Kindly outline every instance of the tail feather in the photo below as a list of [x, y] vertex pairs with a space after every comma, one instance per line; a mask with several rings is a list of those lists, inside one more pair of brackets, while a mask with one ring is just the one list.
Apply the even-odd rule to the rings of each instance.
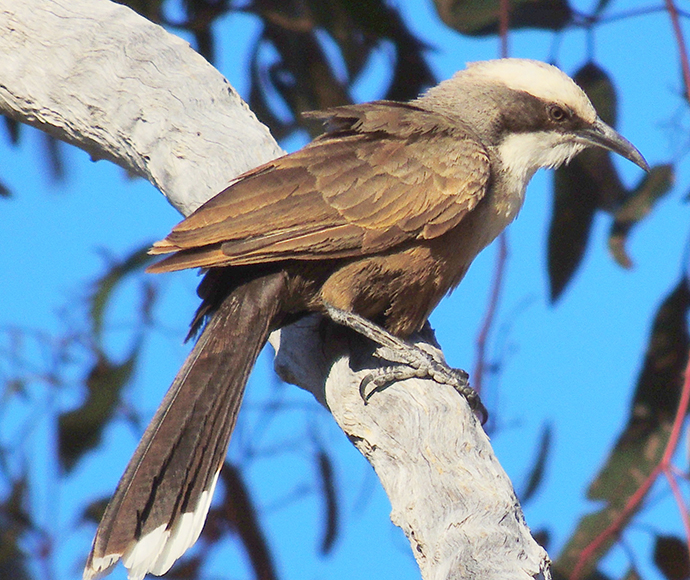
[[243, 396], [247, 378], [261, 349], [278, 320], [285, 283], [282, 275], [277, 273], [257, 278], [238, 287], [219, 305], [166, 395], [135, 452], [100, 523], [84, 572], [84, 580], [91, 580], [106, 574], [121, 558], [128, 571], [130, 580], [140, 580], [148, 572], [159, 575], [165, 573], [180, 556], [197, 540], [203, 526]]

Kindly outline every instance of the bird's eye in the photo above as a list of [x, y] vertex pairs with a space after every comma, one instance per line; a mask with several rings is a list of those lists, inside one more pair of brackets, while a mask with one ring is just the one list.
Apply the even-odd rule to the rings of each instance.
[[569, 115], [567, 111], [563, 108], [557, 105], [553, 105], [548, 108], [548, 113], [551, 120], [558, 123], [562, 122], [568, 119]]

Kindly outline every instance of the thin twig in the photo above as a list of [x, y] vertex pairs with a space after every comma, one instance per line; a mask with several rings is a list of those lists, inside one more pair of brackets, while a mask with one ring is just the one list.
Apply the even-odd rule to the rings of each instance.
[[688, 513], [688, 508], [675, 477], [671, 470], [665, 470], [665, 474], [670, 486], [679, 511], [685, 532], [686, 538], [686, 545], [690, 552], [690, 516]]
[[[473, 388], [479, 393], [481, 393], [484, 375], [486, 368], [486, 345], [490, 331], [493, 325], [500, 298], [508, 253], [507, 235], [503, 232], [498, 239], [499, 247], [494, 270], [494, 274], [488, 307], [476, 342], [477, 350], [472, 381]], [[508, 39], [509, 30], [510, 0], [500, 0], [499, 15], [500, 49], [500, 58], [507, 58], [509, 54]]]
[[494, 269], [494, 276], [491, 289], [489, 304], [476, 342], [477, 346], [476, 360], [474, 370], [472, 377], [472, 386], [479, 394], [481, 392], [484, 374], [486, 370], [486, 345], [490, 331], [493, 326], [499, 302], [505, 273], [508, 254], [507, 234], [504, 231], [499, 238], [499, 246]]
[[[663, 471], [671, 481], [672, 470], [671, 461], [678, 444], [690, 398], [690, 353], [684, 376], [684, 381], [679, 402], [669, 438], [660, 462], [626, 503], [619, 516], [581, 552], [576, 565], [571, 576], [571, 580], [577, 580], [582, 572], [584, 567], [591, 558], [610, 537], [617, 534], [645, 497], [652, 486]], [[685, 515], [683, 520], [686, 530], [690, 530], [690, 523]], [[670, 488], [674, 489], [673, 483]]]
[[690, 66], [688, 59], [687, 50], [680, 22], [679, 13], [673, 1], [674, 0], [666, 0], [666, 7], [670, 17], [676, 38], [686, 92], [686, 95], [690, 101]]
[[[686, 541], [690, 550], [690, 520], [680, 491], [673, 475], [673, 468], [671, 461], [679, 440], [690, 399], [690, 359], [685, 370], [684, 382], [679, 403], [674, 420], [671, 433], [662, 457], [659, 463], [626, 504], [620, 515], [582, 551], [571, 576], [571, 580], [576, 580], [589, 560], [611, 536], [618, 533], [626, 521], [644, 498], [651, 487], [661, 473], [665, 474], [679, 507], [686, 532]], [[680, 16], [673, 0], [665, 0], [666, 9], [670, 17], [676, 39], [687, 97], [690, 102], [690, 66], [685, 42], [680, 22]]]

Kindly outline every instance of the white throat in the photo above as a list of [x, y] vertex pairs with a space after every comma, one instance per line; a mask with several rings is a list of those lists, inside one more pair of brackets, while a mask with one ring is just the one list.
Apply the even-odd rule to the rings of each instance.
[[563, 134], [551, 131], [538, 132], [514, 133], [507, 136], [498, 147], [498, 154], [501, 161], [505, 179], [508, 190], [519, 196], [519, 207], [522, 203], [525, 189], [530, 179], [539, 168], [555, 168], [570, 161], [577, 154], [585, 148], [584, 144], [565, 139]]

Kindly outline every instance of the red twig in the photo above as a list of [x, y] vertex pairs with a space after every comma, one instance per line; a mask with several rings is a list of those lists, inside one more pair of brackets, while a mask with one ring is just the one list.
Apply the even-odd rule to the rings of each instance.
[[671, 461], [681, 435], [683, 423], [690, 401], [690, 354], [689, 357], [682, 392], [668, 444], [666, 448], [660, 464], [669, 483], [679, 508], [685, 531], [686, 537], [686, 543], [690, 552], [690, 519], [686, 505], [679, 488], [673, 472], [673, 468]]
[[[671, 460], [678, 444], [690, 398], [690, 355], [685, 371], [683, 385], [680, 398], [669, 439], [661, 459], [659, 463], [625, 505], [620, 515], [583, 550], [571, 575], [571, 580], [578, 580], [584, 567], [601, 546], [620, 531], [625, 523], [641, 502], [662, 472], [666, 474], [676, 499], [681, 498], [679, 506], [684, 504], [673, 475]], [[687, 532], [690, 531], [690, 522], [687, 515], [687, 511], [683, 506], [683, 522]]]
[[666, 0], [666, 7], [670, 17], [676, 38], [685, 86], [687, 99], [690, 101], [690, 66], [688, 59], [687, 50], [683, 35], [682, 29], [680, 23], [679, 14], [673, 0]]
[[476, 342], [477, 350], [475, 365], [473, 375], [473, 387], [477, 392], [481, 393], [483, 378], [486, 367], [486, 344], [489, 333], [493, 325], [500, 298], [508, 253], [507, 234], [505, 232], [499, 236], [499, 246], [494, 269], [494, 275], [488, 307]]
[[[660, 474], [664, 473], [678, 505], [686, 534], [686, 542], [690, 551], [690, 519], [687, 508], [674, 475], [674, 470], [671, 461], [677, 447], [690, 400], [690, 357], [685, 371], [684, 382], [679, 403], [669, 439], [660, 462], [653, 470], [634, 495], [630, 497], [619, 517], [613, 522], [582, 551], [571, 576], [571, 580], [577, 580], [585, 565], [601, 546], [613, 535], [617, 534], [645, 496]], [[680, 22], [679, 13], [673, 0], [665, 0], [666, 9], [670, 17], [676, 39], [685, 87], [686, 95], [690, 102], [690, 67], [687, 50]]]
[[686, 544], [690, 552], [690, 517], [688, 513], [688, 509], [675, 476], [671, 470], [665, 470], [665, 474], [670, 486], [679, 511], [685, 532], [686, 538]]
[[[494, 275], [488, 307], [476, 342], [477, 346], [477, 352], [473, 375], [473, 386], [476, 391], [481, 392], [486, 365], [486, 343], [494, 321], [500, 298], [508, 252], [507, 234], [503, 233], [499, 238], [499, 248], [494, 270]], [[510, 6], [510, 0], [500, 0], [499, 11], [500, 55], [504, 59], [509, 55], [508, 41]]]

